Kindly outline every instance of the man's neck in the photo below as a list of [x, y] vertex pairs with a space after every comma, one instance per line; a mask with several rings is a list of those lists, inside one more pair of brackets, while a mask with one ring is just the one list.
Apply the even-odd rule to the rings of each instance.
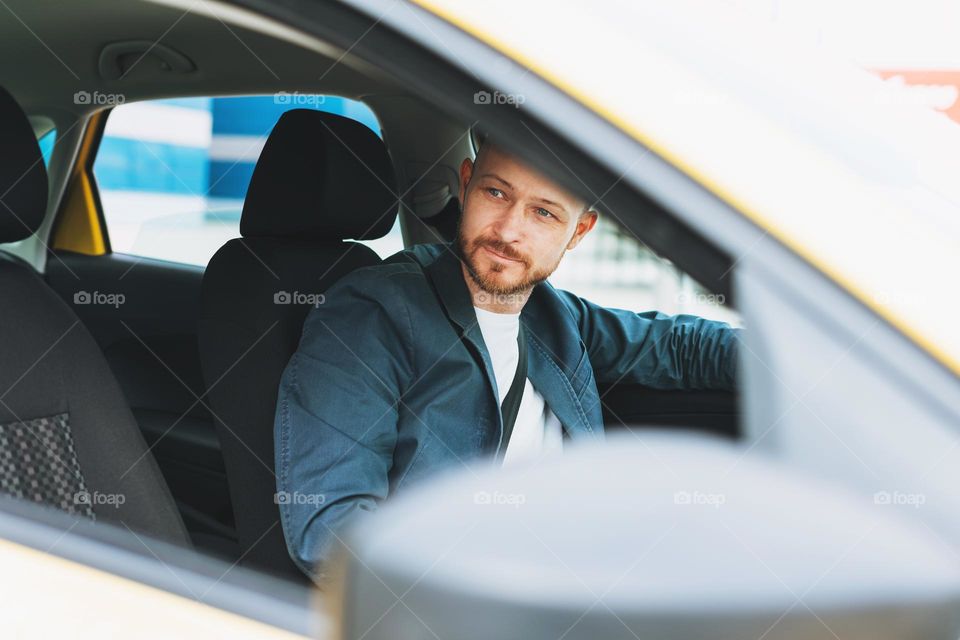
[[480, 288], [470, 275], [465, 264], [461, 264], [463, 277], [468, 288], [474, 306], [494, 313], [509, 314], [519, 314], [531, 294], [532, 288], [520, 293], [510, 294], [497, 294], [488, 292]]

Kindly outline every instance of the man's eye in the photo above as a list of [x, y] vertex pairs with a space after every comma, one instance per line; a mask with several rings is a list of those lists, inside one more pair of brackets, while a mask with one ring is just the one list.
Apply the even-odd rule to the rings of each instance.
[[551, 212], [543, 208], [538, 208], [537, 213], [542, 217], [556, 217]]
[[494, 188], [488, 188], [487, 190], [489, 194], [495, 197], [501, 197], [503, 192], [501, 190]]

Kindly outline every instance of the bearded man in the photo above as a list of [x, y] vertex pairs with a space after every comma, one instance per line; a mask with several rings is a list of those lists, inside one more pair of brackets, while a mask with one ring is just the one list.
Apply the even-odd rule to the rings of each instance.
[[322, 496], [322, 499], [280, 501], [281, 520], [291, 557], [306, 574], [321, 583], [327, 560], [344, 525], [366, 517], [395, 492], [440, 470], [467, 464], [485, 456], [493, 465], [530, 464], [545, 455], [559, 455], [568, 443], [603, 438], [603, 424], [597, 382], [630, 382], [661, 389], [731, 389], [735, 387], [737, 331], [725, 323], [689, 316], [604, 308], [546, 282], [561, 261], [594, 228], [598, 214], [591, 206], [492, 142], [483, 143], [475, 160], [463, 159], [460, 170], [461, 216], [455, 243], [419, 245], [395, 254], [379, 265], [359, 269], [342, 278], [326, 292], [324, 303], [308, 314], [298, 349], [284, 369], [274, 425], [279, 496]]

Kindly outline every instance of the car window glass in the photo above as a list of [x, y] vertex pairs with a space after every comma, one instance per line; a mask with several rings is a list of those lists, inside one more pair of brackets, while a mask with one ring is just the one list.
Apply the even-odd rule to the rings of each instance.
[[[380, 135], [380, 126], [373, 112], [363, 102], [332, 96], [281, 92], [264, 96], [169, 99], [117, 105], [110, 113], [94, 165], [95, 174], [112, 251], [203, 266], [226, 241], [239, 236], [239, 220], [247, 187], [261, 149], [275, 123], [285, 111], [297, 108], [317, 109], [356, 119]], [[403, 248], [398, 223], [385, 238], [367, 243], [383, 257]]]

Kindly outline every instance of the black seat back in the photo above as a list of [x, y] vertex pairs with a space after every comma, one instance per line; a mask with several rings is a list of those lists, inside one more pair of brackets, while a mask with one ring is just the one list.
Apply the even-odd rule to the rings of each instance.
[[354, 269], [380, 263], [379, 257], [367, 246], [343, 239], [375, 239], [387, 234], [395, 222], [398, 206], [393, 168], [383, 142], [366, 126], [344, 117], [310, 110], [291, 110], [280, 118], [262, 151], [248, 189], [240, 225], [241, 238], [229, 241], [213, 256], [204, 274], [199, 332], [202, 365], [224, 458], [243, 563], [296, 579], [305, 579], [290, 559], [279, 520], [274, 469], [273, 425], [280, 376], [297, 347], [306, 315], [315, 304], [322, 304], [322, 294], [331, 284]]
[[[97, 344], [76, 315], [28, 264], [0, 251], [0, 433], [0, 490], [16, 497], [50, 505], [77, 516], [106, 521], [182, 545], [190, 545], [187, 533], [175, 504], [116, 381]], [[9, 93], [0, 88], [0, 244], [29, 238], [39, 227], [46, 212], [48, 186], [41, 152], [27, 117]]]

